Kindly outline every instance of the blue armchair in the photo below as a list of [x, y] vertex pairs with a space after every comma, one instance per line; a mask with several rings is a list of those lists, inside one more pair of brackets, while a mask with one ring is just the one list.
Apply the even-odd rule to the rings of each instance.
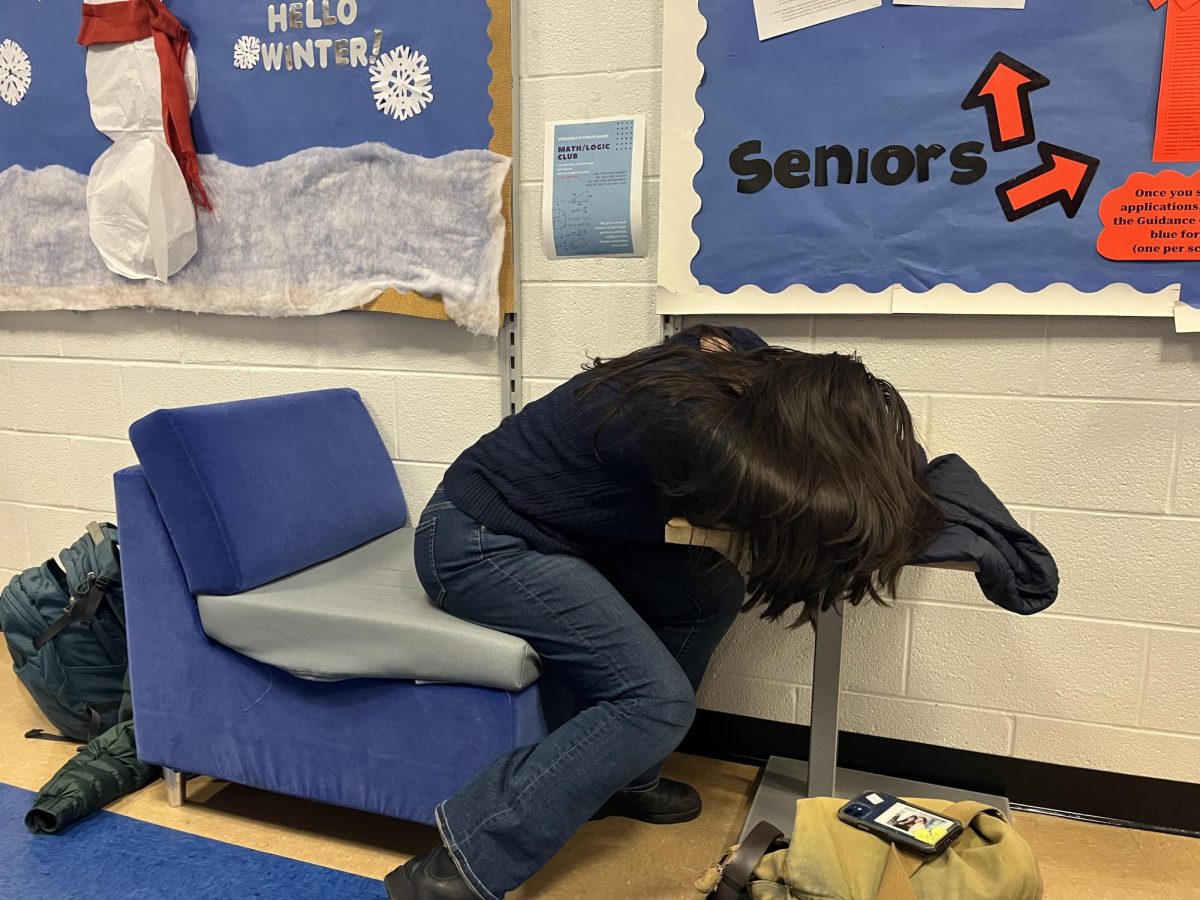
[[[438, 610], [410, 606], [415, 641], [427, 646], [430, 633], [442, 640], [435, 678], [445, 682], [460, 658], [466, 672], [478, 671], [479, 658], [493, 651], [505, 654], [514, 689], [456, 683], [424, 683], [418, 670], [411, 679], [353, 677], [356, 636], [385, 638], [395, 642], [398, 659], [407, 656], [402, 597], [412, 598], [411, 559], [402, 559], [408, 513], [393, 465], [365, 406], [352, 390], [335, 390], [157, 412], [133, 424], [130, 434], [141, 465], [116, 473], [115, 482], [128, 626], [130, 669], [139, 756], [166, 771], [169, 803], [184, 803], [184, 773], [202, 774], [282, 793], [430, 824], [435, 807], [497, 756], [540, 739], [569, 711], [569, 700], [544, 681], [531, 679], [510, 639], [462, 622], [461, 644]], [[300, 649], [289, 631], [290, 597], [317, 632], [313, 653], [334, 633], [344, 647], [333, 674], [321, 675], [307, 662], [303, 678], [214, 641], [205, 631], [204, 603], [211, 610], [255, 609], [254, 591], [266, 591], [272, 607], [244, 630], [258, 628], [284, 658]], [[392, 555], [397, 578], [371, 576], [339, 592], [340, 576]], [[338, 624], [338, 611], [357, 602], [362, 583], [374, 585], [372, 603]], [[307, 579], [306, 590], [290, 595], [285, 588]], [[231, 635], [239, 628], [211, 613]]]

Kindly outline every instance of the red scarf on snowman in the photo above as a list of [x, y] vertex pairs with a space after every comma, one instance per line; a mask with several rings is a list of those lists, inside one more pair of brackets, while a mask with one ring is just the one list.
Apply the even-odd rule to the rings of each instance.
[[189, 33], [160, 0], [123, 0], [123, 2], [83, 5], [83, 20], [78, 43], [85, 46], [102, 43], [126, 43], [153, 37], [160, 68], [164, 131], [168, 145], [179, 164], [194, 204], [211, 212], [212, 206], [201, 181], [200, 170], [190, 124], [190, 105], [184, 73], [188, 51]]

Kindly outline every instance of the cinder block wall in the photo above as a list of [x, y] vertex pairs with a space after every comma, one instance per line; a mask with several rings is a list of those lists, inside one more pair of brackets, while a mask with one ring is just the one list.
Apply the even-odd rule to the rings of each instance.
[[[1153, 320], [939, 317], [790, 317], [725, 318], [755, 328], [771, 342], [813, 351], [858, 350], [873, 368], [905, 391], [930, 450], [962, 454], [1053, 550], [1061, 565], [1065, 590], [1052, 612], [1026, 620], [988, 606], [968, 574], [910, 572], [893, 607], [855, 609], [847, 628], [842, 727], [848, 730], [1082, 766], [1200, 783], [1200, 461], [1200, 339], [1174, 335], [1171, 322]], [[618, 355], [659, 337], [653, 302], [656, 260], [547, 261], [539, 249], [543, 121], [645, 111], [649, 122], [645, 196], [649, 245], [656, 246], [662, 0], [597, 4], [580, 0], [524, 0], [522, 94], [526, 398], [537, 398], [577, 371], [587, 355]], [[702, 706], [788, 722], [807, 722], [812, 636], [744, 617], [720, 649], [702, 693]]]
[[[908, 395], [931, 450], [964, 454], [1060, 556], [1066, 589], [1054, 611], [1027, 621], [987, 607], [968, 575], [920, 572], [909, 576], [893, 608], [855, 610], [848, 629], [844, 729], [1077, 765], [1200, 782], [1200, 560], [1200, 341], [1174, 336], [1169, 322], [1070, 319], [767, 317], [741, 320], [775, 343], [813, 350], [855, 349]], [[445, 324], [358, 313], [289, 321], [227, 318], [165, 312], [0, 314], [0, 579], [57, 551], [93, 517], [113, 516], [111, 471], [134, 461], [124, 434], [129, 422], [153, 408], [344, 385], [361, 390], [387, 440], [408, 497], [419, 509], [454, 456], [498, 420], [500, 404], [496, 346]], [[647, 233], [651, 248], [657, 239], [660, 0], [597, 4], [574, 0], [523, 0], [521, 241], [526, 398], [538, 397], [575, 372], [587, 355], [617, 355], [658, 339], [653, 297], [656, 260], [547, 261], [539, 244], [543, 121], [635, 112], [648, 114]], [[703, 692], [703, 706], [785, 721], [806, 722], [811, 637], [746, 617], [721, 648]]]
[[91, 517], [114, 518], [112, 472], [136, 461], [126, 438], [129, 423], [154, 409], [340, 386], [350, 386], [361, 392], [391, 453], [410, 504], [419, 511], [456, 455], [499, 421], [501, 405], [496, 343], [445, 323], [366, 313], [278, 320], [155, 311], [123, 310], [86, 313], [0, 313], [0, 527], [0, 579], [48, 557], [80, 534]]

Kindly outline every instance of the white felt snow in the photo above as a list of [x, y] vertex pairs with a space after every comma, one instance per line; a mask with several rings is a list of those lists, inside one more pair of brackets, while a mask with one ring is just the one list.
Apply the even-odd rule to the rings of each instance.
[[11, 106], [17, 106], [25, 96], [31, 84], [32, 78], [32, 66], [29, 58], [21, 46], [10, 39], [0, 40], [0, 100]]
[[498, 282], [504, 243], [501, 191], [511, 160], [486, 150], [463, 150], [429, 160], [375, 142], [348, 148], [315, 148], [252, 168], [240, 167], [209, 156], [201, 158], [203, 178], [216, 212], [199, 214], [199, 250], [194, 260], [167, 284], [128, 281], [107, 271], [89, 237], [84, 176], [57, 166], [31, 171], [15, 167], [0, 172], [0, 208], [17, 213], [0, 216], [0, 310], [94, 309], [127, 306], [146, 306], [218, 313], [269, 316], [311, 315], [358, 307], [388, 288], [443, 296], [448, 315], [473, 332], [495, 335], [499, 324]]

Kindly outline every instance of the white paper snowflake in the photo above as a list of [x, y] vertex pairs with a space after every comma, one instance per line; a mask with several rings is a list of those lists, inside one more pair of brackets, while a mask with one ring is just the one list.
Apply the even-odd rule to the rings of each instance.
[[32, 71], [30, 60], [22, 48], [9, 38], [0, 43], [0, 100], [14, 107], [24, 98], [31, 83]]
[[426, 56], [403, 45], [380, 56], [370, 67], [372, 85], [377, 109], [397, 120], [403, 120], [421, 113], [433, 100], [431, 77]]
[[235, 44], [233, 56], [234, 60], [234, 66], [239, 69], [247, 70], [255, 68], [259, 64], [261, 52], [261, 43], [258, 38], [251, 36], [242, 36]]

